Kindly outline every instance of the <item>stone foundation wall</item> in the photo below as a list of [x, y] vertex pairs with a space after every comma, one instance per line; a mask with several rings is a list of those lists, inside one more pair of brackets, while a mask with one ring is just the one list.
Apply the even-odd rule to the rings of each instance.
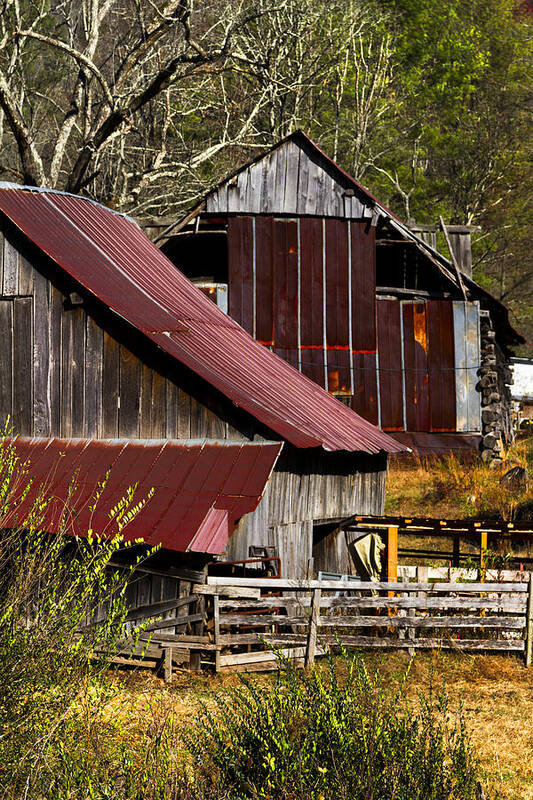
[[511, 443], [514, 438], [514, 434], [512, 422], [512, 405], [510, 385], [512, 384], [512, 374], [508, 359], [497, 343], [494, 329], [488, 312], [481, 312], [480, 324], [481, 340], [481, 365], [478, 371], [479, 381], [477, 387], [481, 394], [482, 422], [482, 457], [484, 461], [497, 463], [501, 460], [503, 446]]

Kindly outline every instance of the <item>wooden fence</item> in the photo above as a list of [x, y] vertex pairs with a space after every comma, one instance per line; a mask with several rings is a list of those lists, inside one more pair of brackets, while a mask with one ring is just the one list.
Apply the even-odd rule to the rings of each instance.
[[[324, 654], [330, 647], [407, 649], [412, 653], [419, 649], [437, 648], [483, 652], [519, 652], [530, 667], [533, 657], [533, 574], [517, 573], [513, 582], [429, 582], [425, 580], [380, 583], [362, 582], [356, 584], [337, 580], [295, 580], [263, 578], [207, 577], [207, 584], [190, 582], [191, 594], [138, 607], [129, 612], [132, 622], [145, 621], [144, 631], [135, 645], [126, 641], [117, 661], [126, 664], [161, 669], [168, 680], [175, 665], [185, 665], [194, 670], [205, 668], [221, 671], [253, 671], [273, 669], [277, 666], [276, 650], [299, 665], [312, 665], [316, 656]], [[427, 568], [419, 568], [418, 576], [427, 576]]]
[[208, 625], [214, 647], [214, 666], [216, 670], [256, 670], [276, 667], [276, 656], [270, 648], [279, 649], [285, 656], [310, 667], [316, 656], [337, 645], [353, 648], [425, 649], [438, 648], [484, 652], [519, 652], [524, 654], [527, 665], [531, 665], [533, 652], [533, 575], [527, 582], [495, 583], [361, 582], [355, 589], [340, 581], [299, 581], [278, 579], [208, 578], [208, 585], [195, 586], [194, 592], [210, 598], [211, 619]]

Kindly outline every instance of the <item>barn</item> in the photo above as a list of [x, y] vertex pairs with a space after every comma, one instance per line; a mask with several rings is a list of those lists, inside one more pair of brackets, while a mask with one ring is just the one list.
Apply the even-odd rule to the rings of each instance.
[[155, 488], [154, 496], [136, 524], [134, 535], [164, 545], [164, 564], [200, 569], [212, 558], [245, 559], [253, 546], [276, 548], [284, 577], [305, 576], [314, 550], [317, 555], [316, 569], [351, 572], [347, 541], [333, 531], [337, 522], [355, 513], [383, 513], [387, 454], [406, 449], [255, 340], [180, 273], [130, 218], [83, 198], [36, 188], [0, 183], [0, 335], [4, 344], [0, 354], [0, 420], [10, 419], [18, 439], [16, 444], [43, 477], [60, 451], [68, 456], [62, 468], [75, 469], [90, 483], [108, 465], [114, 465], [115, 483], [109, 489], [112, 499], [125, 481]]
[[436, 251], [436, 228], [426, 225], [412, 230], [322, 152], [303, 132], [297, 131], [213, 188], [184, 218], [160, 231], [155, 238], [169, 258], [221, 307], [261, 343], [376, 426], [422, 454], [460, 449], [485, 449], [488, 459], [498, 456], [501, 445], [512, 437], [508, 360], [511, 346], [525, 341], [509, 324], [507, 309], [471, 279], [470, 229], [460, 226], [444, 227], [450, 258]]

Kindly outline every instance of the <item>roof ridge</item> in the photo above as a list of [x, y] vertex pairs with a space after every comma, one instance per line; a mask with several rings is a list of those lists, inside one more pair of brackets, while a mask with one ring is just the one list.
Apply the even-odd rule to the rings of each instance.
[[75, 194], [61, 190], [51, 188], [28, 185], [5, 181], [0, 181], [0, 190], [19, 190], [44, 194], [52, 194], [75, 198], [85, 201], [116, 215], [127, 219], [135, 224], [140, 229], [139, 223], [132, 217], [124, 212], [120, 212], [93, 199], [85, 196]]

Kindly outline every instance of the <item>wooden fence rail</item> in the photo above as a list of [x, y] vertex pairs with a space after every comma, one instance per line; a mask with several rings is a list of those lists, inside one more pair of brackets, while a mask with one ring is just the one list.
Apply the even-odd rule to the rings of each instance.
[[191, 583], [183, 596], [137, 604], [127, 615], [132, 624], [143, 623], [143, 632], [138, 639], [126, 639], [117, 659], [118, 663], [160, 669], [168, 680], [174, 665], [186, 665], [195, 670], [205, 667], [219, 671], [250, 671], [274, 669], [278, 662], [274, 650], [298, 664], [311, 666], [316, 656], [339, 644], [351, 648], [382, 648], [415, 650], [441, 648], [482, 652], [517, 652], [523, 654], [528, 667], [533, 662], [533, 575], [521, 572], [513, 582], [427, 582], [427, 568], [419, 568], [417, 581], [368, 582], [349, 583], [337, 580], [295, 580], [262, 578], [208, 577], [207, 583]]
[[207, 620], [207, 628], [211, 631], [215, 654], [214, 669], [272, 669], [276, 664], [275, 648], [296, 662], [311, 666], [317, 654], [324, 654], [329, 647], [337, 645], [358, 648], [424, 649], [439, 648], [487, 652], [512, 651], [523, 653], [527, 664], [531, 665], [533, 654], [533, 574], [527, 582], [456, 583], [400, 582], [387, 583], [301, 580], [209, 577], [207, 585], [195, 585], [193, 592], [211, 599], [213, 618]]

